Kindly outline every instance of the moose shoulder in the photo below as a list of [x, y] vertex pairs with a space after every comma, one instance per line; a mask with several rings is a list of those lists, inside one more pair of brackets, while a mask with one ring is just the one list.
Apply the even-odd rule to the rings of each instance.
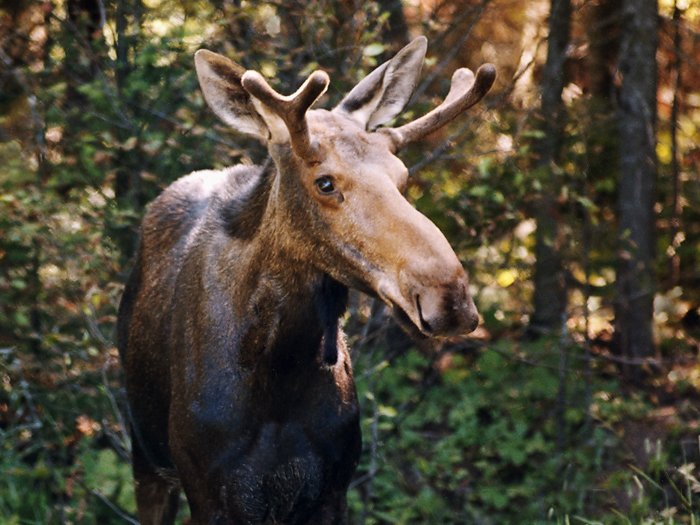
[[331, 111], [310, 108], [328, 87], [328, 75], [317, 70], [291, 97], [273, 91], [263, 77], [207, 50], [196, 52], [195, 64], [205, 98], [215, 113], [232, 127], [266, 142], [270, 157], [264, 166], [195, 172], [173, 183], [150, 207], [144, 219], [138, 257], [120, 304], [117, 340], [124, 368], [133, 446], [133, 464], [139, 518], [142, 524], [172, 524], [181, 488], [185, 491], [194, 524], [326, 524], [346, 522], [346, 491], [357, 466], [361, 445], [358, 407], [349, 356], [337, 321], [346, 309], [348, 288], [358, 289], [385, 301], [406, 330], [426, 336], [470, 332], [479, 322], [464, 270], [441, 231], [401, 196], [408, 172], [395, 153], [448, 122], [486, 95], [496, 76], [492, 65], [481, 66], [476, 76], [466, 69], [457, 70], [445, 102], [422, 118], [397, 128], [378, 128], [400, 114], [416, 86], [426, 49], [426, 39], [418, 38], [364, 79]]

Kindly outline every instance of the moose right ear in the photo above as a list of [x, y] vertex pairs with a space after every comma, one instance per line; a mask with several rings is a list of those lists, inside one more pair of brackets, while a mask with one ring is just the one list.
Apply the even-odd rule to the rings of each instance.
[[427, 39], [421, 36], [415, 39], [390, 60], [381, 65], [361, 81], [348, 93], [335, 110], [343, 112], [351, 117], [367, 131], [371, 131], [399, 115], [409, 101], [418, 82], [427, 48]]
[[195, 64], [198, 77], [205, 99], [210, 107], [218, 117], [238, 131], [266, 141], [270, 138], [270, 132], [264, 120], [256, 110], [250, 95], [242, 86], [241, 80], [246, 70], [242, 67], [228, 59], [216, 53], [203, 49], [196, 52], [195, 57]]

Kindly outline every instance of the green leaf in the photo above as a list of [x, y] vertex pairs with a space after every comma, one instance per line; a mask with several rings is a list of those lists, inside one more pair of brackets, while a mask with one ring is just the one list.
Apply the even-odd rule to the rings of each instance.
[[367, 46], [363, 49], [363, 55], [367, 56], [372, 57], [379, 55], [385, 51], [385, 46], [380, 43], [374, 43]]

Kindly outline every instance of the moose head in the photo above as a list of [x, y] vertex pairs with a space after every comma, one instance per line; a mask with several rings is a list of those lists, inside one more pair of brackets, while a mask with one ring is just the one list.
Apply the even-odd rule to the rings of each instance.
[[424, 337], [469, 332], [477, 328], [478, 316], [461, 263], [440, 230], [402, 196], [409, 172], [396, 153], [444, 125], [484, 97], [495, 80], [495, 68], [485, 64], [473, 75], [467, 68], [456, 71], [446, 100], [426, 115], [400, 127], [380, 127], [400, 114], [417, 84], [427, 44], [421, 36], [361, 81], [333, 110], [310, 109], [329, 86], [329, 75], [318, 70], [291, 96], [279, 95], [258, 72], [248, 71], [220, 55], [202, 49], [195, 54], [196, 69], [207, 103], [225, 123], [266, 143], [270, 156], [264, 166], [239, 166], [220, 171], [198, 171], [173, 183], [150, 207], [144, 220], [138, 258], [119, 307], [118, 344], [125, 371], [139, 517], [142, 524], [170, 524], [174, 520], [180, 486], [185, 490], [194, 523], [302, 523], [325, 524], [344, 522], [347, 489], [358, 462], [361, 444], [358, 407], [348, 352], [338, 322], [346, 307], [348, 288], [357, 289], [384, 300], [407, 331]]
[[284, 224], [288, 255], [327, 274], [343, 284], [379, 297], [389, 305], [405, 328], [429, 336], [473, 331], [479, 320], [468, 290], [468, 279], [461, 265], [442, 233], [401, 196], [409, 173], [395, 153], [447, 123], [483, 97], [495, 79], [495, 70], [491, 65], [482, 66], [475, 77], [468, 69], [459, 69], [452, 78], [452, 88], [444, 103], [427, 115], [399, 128], [377, 128], [398, 116], [408, 101], [418, 81], [428, 41], [421, 36], [359, 83], [333, 111], [309, 109], [326, 90], [330, 80], [325, 72], [315, 71], [291, 97], [276, 93], [258, 72], [247, 71], [224, 57], [203, 49], [194, 58], [205, 98], [215, 113], [232, 127], [266, 142], [279, 174], [276, 211]]

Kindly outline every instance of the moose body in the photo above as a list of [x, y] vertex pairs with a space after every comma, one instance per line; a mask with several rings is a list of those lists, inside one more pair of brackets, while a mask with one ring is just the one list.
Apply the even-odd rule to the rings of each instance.
[[326, 524], [346, 522], [346, 492], [357, 465], [361, 449], [359, 411], [349, 354], [337, 322], [345, 311], [349, 287], [385, 300], [407, 331], [425, 336], [472, 331], [479, 322], [463, 268], [441, 232], [401, 196], [408, 172], [394, 153], [450, 120], [483, 97], [493, 83], [495, 71], [487, 65], [475, 77], [467, 70], [458, 70], [445, 102], [422, 118], [396, 129], [375, 129], [401, 112], [416, 84], [427, 43], [420, 37], [358, 84], [333, 111], [308, 109], [327, 87], [327, 75], [316, 71], [294, 95], [282, 98], [260, 77], [213, 53], [199, 50], [194, 61], [207, 102], [226, 123], [267, 143], [270, 156], [264, 167], [239, 166], [220, 171], [198, 171], [175, 182], [152, 203], [143, 222], [139, 252], [119, 308], [118, 344], [125, 373], [138, 511], [141, 524], [171, 524], [176, 516], [180, 487], [185, 491], [194, 524]]

